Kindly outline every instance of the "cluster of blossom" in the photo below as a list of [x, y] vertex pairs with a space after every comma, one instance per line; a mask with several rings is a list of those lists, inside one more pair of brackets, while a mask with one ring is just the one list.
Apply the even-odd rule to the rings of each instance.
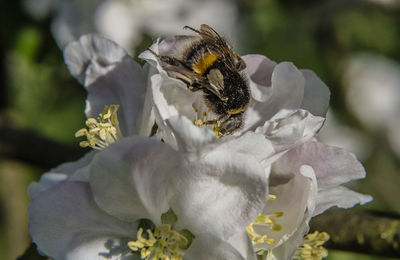
[[152, 36], [167, 35], [174, 35], [185, 25], [191, 25], [196, 24], [200, 21], [204, 21], [221, 31], [231, 33], [237, 16], [237, 6], [230, 0], [113, 0], [23, 0], [23, 4], [27, 12], [36, 19], [42, 19], [51, 15], [51, 30], [56, 42], [61, 49], [70, 42], [78, 39], [80, 35], [91, 33], [99, 33], [116, 42], [130, 53], [134, 55], [134, 50], [141, 42], [144, 34]]
[[[64, 164], [43, 175], [39, 182], [30, 185], [29, 226], [30, 235], [41, 253], [54, 259], [92, 260], [97, 259], [143, 259], [148, 260], [171, 259], [284, 259], [321, 259], [327, 252], [320, 245], [329, 238], [326, 233], [308, 233], [310, 219], [333, 206], [347, 208], [370, 201], [371, 196], [359, 194], [341, 185], [350, 181], [366, 177], [364, 169], [354, 155], [340, 148], [325, 145], [317, 141], [316, 135], [324, 123], [330, 95], [328, 88], [312, 71], [298, 69], [290, 62], [276, 63], [261, 55], [247, 55], [242, 57], [248, 66], [245, 71], [251, 91], [251, 101], [247, 110], [243, 127], [234, 134], [217, 137], [213, 130], [204, 126], [197, 126], [194, 122], [200, 118], [209, 116], [200, 93], [189, 91], [184, 83], [168, 75], [154, 55], [147, 51], [138, 56], [147, 63], [142, 67], [114, 42], [95, 35], [86, 35], [68, 45], [63, 53], [70, 73], [85, 87], [88, 93], [86, 105], [87, 127], [77, 132], [77, 136], [87, 136], [81, 144], [95, 149], [78, 161]], [[181, 37], [171, 37], [162, 41], [157, 40], [150, 48], [158, 53], [167, 53], [180, 41]], [[154, 124], [158, 127], [154, 136]]]

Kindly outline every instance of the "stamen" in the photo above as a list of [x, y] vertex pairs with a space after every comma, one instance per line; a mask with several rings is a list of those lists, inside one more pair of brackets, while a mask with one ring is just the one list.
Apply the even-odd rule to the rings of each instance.
[[87, 128], [83, 128], [79, 130], [75, 133], [75, 137], [86, 136], [87, 140], [85, 141], [81, 141], [80, 144], [81, 147], [91, 147], [95, 149], [100, 150], [104, 148], [122, 138], [122, 135], [119, 128], [119, 124], [117, 116], [117, 111], [120, 105], [112, 105], [108, 106], [106, 105], [103, 109], [96, 121], [94, 118], [87, 118], [86, 123]]
[[140, 252], [141, 259], [146, 260], [182, 260], [184, 253], [179, 249], [184, 247], [189, 243], [186, 237], [178, 232], [172, 229], [169, 224], [163, 224], [155, 228], [154, 233], [149, 229], [146, 230], [148, 238], [143, 237], [143, 228], [139, 228], [137, 235], [137, 240], [128, 242], [128, 246], [132, 251], [136, 251]]
[[303, 243], [297, 250], [293, 258], [293, 260], [320, 260], [323, 258], [327, 257], [328, 253], [327, 249], [322, 246], [328, 239], [329, 241], [329, 237], [328, 233], [324, 232], [315, 231], [314, 233], [311, 233], [307, 235], [303, 238]]
[[[272, 214], [261, 214], [246, 228], [250, 238], [254, 243], [259, 244], [268, 243], [266, 244], [271, 244], [275, 243], [275, 239], [272, 238], [268, 238], [268, 233], [271, 231], [278, 231], [282, 230], [282, 225], [278, 224], [276, 219], [281, 217], [285, 214], [282, 212], [275, 212]], [[269, 194], [269, 200], [276, 200], [276, 195]], [[261, 250], [256, 253], [259, 255], [265, 255], [267, 251]], [[256, 224], [258, 232], [253, 228]]]
[[218, 128], [218, 123], [212, 124], [209, 123], [209, 121], [213, 121], [215, 120], [210, 120], [211, 110], [209, 107], [207, 110], [207, 112], [201, 112], [201, 113], [198, 111], [200, 110], [195, 107], [193, 107], [194, 111], [196, 115], [196, 119], [194, 122], [195, 125], [200, 126], [206, 126], [213, 125], [213, 130], [216, 135], [217, 138], [224, 136], [225, 135], [221, 132], [219, 126]]

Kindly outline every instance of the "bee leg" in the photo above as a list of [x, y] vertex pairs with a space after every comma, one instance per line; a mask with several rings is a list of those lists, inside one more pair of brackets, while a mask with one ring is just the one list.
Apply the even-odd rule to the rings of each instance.
[[230, 118], [228, 117], [232, 116], [228, 114], [226, 115], [222, 115], [219, 117], [215, 119], [209, 120], [204, 121], [203, 124], [204, 125], [220, 124], [220, 123], [224, 122]]
[[188, 89], [193, 92], [195, 92], [202, 89], [202, 86], [201, 85], [196, 83], [197, 82], [192, 82], [182, 77], [178, 76], [175, 77], [175, 78], [182, 81], [182, 82], [186, 84]]
[[179, 67], [182, 66], [186, 68], [188, 68], [186, 64], [182, 61], [174, 57], [171, 57], [166, 55], [162, 55], [158, 54], [151, 49], [149, 47], [147, 50], [149, 51], [161, 61], [170, 65]]

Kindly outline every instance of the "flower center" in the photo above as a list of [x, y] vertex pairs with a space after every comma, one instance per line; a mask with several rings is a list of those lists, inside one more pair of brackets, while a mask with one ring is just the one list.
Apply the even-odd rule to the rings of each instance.
[[196, 119], [194, 122], [195, 125], [200, 126], [209, 126], [213, 125], [212, 129], [218, 138], [223, 136], [225, 134], [222, 134], [219, 127], [218, 128], [218, 123], [217, 119], [212, 119], [214, 118], [210, 117], [211, 111], [209, 108], [207, 112], [202, 112], [198, 110], [200, 109], [194, 108], [194, 111], [196, 115]]
[[[250, 224], [246, 228], [250, 238], [254, 243], [259, 244], [265, 243], [270, 244], [274, 243], [276, 239], [268, 238], [267, 232], [271, 231], [280, 231], [283, 227], [279, 224], [278, 224], [276, 219], [282, 217], [284, 213], [282, 212], [275, 212], [272, 214], [261, 214]], [[269, 200], [275, 200], [277, 196], [269, 194]], [[266, 253], [263, 249], [256, 253], [263, 256]], [[257, 231], [255, 230], [254, 226], [257, 226]]]
[[100, 150], [104, 148], [122, 138], [122, 135], [119, 128], [119, 123], [117, 117], [117, 111], [120, 105], [112, 105], [108, 106], [106, 105], [103, 110], [99, 115], [98, 119], [92, 118], [87, 118], [86, 123], [87, 128], [83, 128], [79, 130], [75, 133], [75, 137], [86, 136], [87, 140], [85, 141], [81, 141], [80, 144], [81, 147], [91, 147], [95, 149]]
[[128, 242], [128, 247], [133, 251], [140, 252], [141, 259], [146, 260], [182, 260], [184, 255], [179, 248], [184, 248], [188, 243], [187, 238], [183, 235], [176, 231], [171, 228], [171, 225], [167, 224], [162, 224], [154, 229], [153, 233], [150, 228], [146, 230], [147, 234], [147, 239], [143, 235], [143, 228], [139, 228], [137, 234], [137, 240]]
[[328, 253], [327, 249], [322, 246], [328, 239], [329, 241], [329, 237], [328, 233], [315, 231], [314, 233], [311, 233], [305, 236], [303, 240], [303, 244], [298, 248], [293, 258], [293, 260], [319, 260], [327, 256], [329, 254]]

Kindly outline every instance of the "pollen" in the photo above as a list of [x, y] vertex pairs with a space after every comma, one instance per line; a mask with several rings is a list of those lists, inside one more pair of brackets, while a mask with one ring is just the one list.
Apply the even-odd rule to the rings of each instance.
[[293, 258], [293, 260], [320, 260], [325, 257], [327, 257], [328, 253], [327, 249], [322, 246], [325, 242], [329, 240], [329, 236], [328, 233], [324, 232], [315, 231], [314, 233], [311, 233], [305, 236], [303, 240], [303, 244], [298, 248]]
[[173, 230], [169, 224], [163, 224], [155, 228], [154, 233], [149, 229], [146, 230], [147, 236], [143, 236], [143, 228], [139, 228], [137, 235], [137, 240], [128, 242], [128, 246], [132, 251], [140, 252], [141, 259], [146, 260], [182, 260], [184, 255], [180, 248], [184, 247], [189, 243], [185, 236], [174, 230]]
[[[246, 229], [250, 238], [254, 243], [259, 244], [271, 244], [275, 243], [275, 239], [268, 237], [268, 235], [271, 231], [273, 232], [282, 231], [282, 226], [278, 223], [278, 219], [285, 214], [282, 212], [275, 212], [272, 214], [261, 214], [249, 225], [248, 225]], [[261, 250], [256, 253], [259, 255], [263, 255], [267, 252], [265, 250]], [[269, 195], [269, 199], [272, 200], [276, 199], [276, 195]], [[257, 227], [255, 230], [255, 225]]]
[[81, 141], [80, 144], [81, 147], [91, 147], [98, 150], [104, 149], [104, 148], [122, 138], [122, 135], [119, 128], [119, 124], [117, 116], [117, 111], [120, 105], [112, 105], [108, 106], [106, 105], [103, 110], [99, 115], [98, 119], [92, 118], [88, 118], [85, 123], [88, 128], [83, 128], [79, 130], [75, 133], [75, 137], [85, 136], [88, 139], [85, 141]]

